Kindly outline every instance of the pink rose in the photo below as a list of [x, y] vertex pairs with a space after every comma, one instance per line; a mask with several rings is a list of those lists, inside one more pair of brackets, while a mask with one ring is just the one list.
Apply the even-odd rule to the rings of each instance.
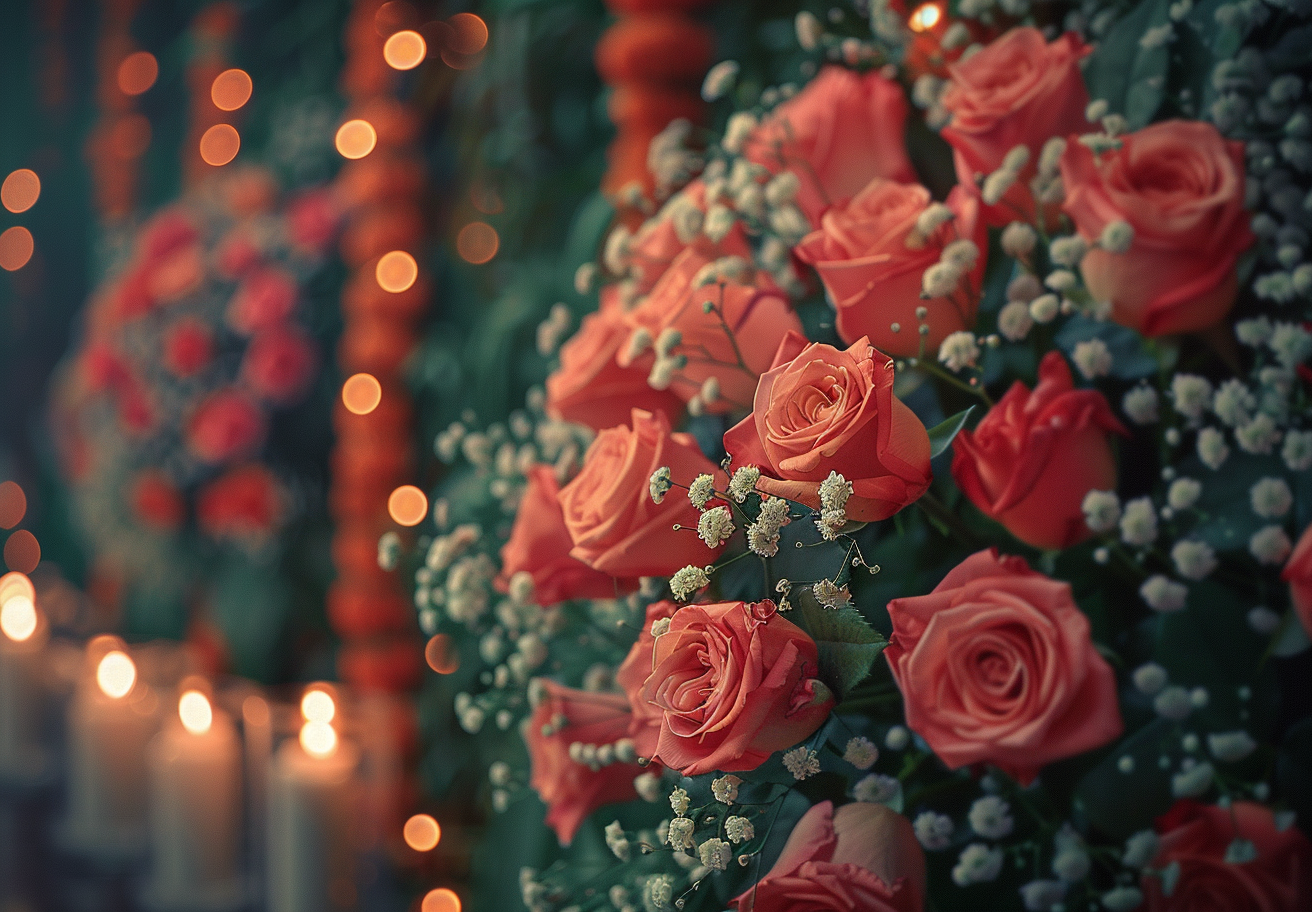
[[774, 752], [797, 744], [818, 729], [826, 719], [834, 700], [828, 688], [814, 677], [818, 670], [818, 649], [808, 634], [779, 615], [772, 601], [754, 603], [732, 602], [685, 606], [674, 613], [668, 631], [655, 639], [650, 671], [637, 699], [652, 704], [662, 712], [655, 759], [689, 777], [716, 770], [733, 771], [756, 769]]
[[1092, 245], [1080, 265], [1089, 293], [1097, 300], [1111, 302], [1113, 320], [1149, 336], [1202, 330], [1216, 323], [1230, 310], [1237, 293], [1236, 260], [1255, 241], [1244, 206], [1244, 145], [1224, 139], [1211, 123], [1173, 120], [1157, 123], [1120, 138], [1121, 146], [1098, 157], [1081, 143], [1070, 141], [1060, 163], [1066, 194], [1065, 208], [1083, 237], [1095, 242], [1110, 223], [1125, 222], [1133, 231], [1133, 241], [1123, 254]]
[[685, 486], [700, 474], [712, 474], [720, 491], [728, 484], [724, 473], [702, 455], [691, 435], [671, 432], [665, 414], [632, 410], [631, 425], [602, 430], [587, 451], [580, 474], [560, 490], [559, 500], [573, 547], [570, 554], [597, 570], [618, 577], [669, 576], [687, 565], [710, 565], [723, 547], [710, 550], [695, 533], [700, 515], [688, 499], [675, 490], [659, 504], [653, 502], [649, 492], [651, 475], [662, 467], [670, 467], [672, 478]]
[[[1169, 896], [1163, 892], [1161, 876], [1145, 875], [1141, 881], [1148, 912], [1296, 912], [1312, 907], [1312, 843], [1295, 827], [1278, 830], [1271, 810], [1251, 801], [1235, 801], [1228, 807], [1206, 806], [1190, 801], [1181, 801], [1157, 822], [1161, 845], [1151, 865], [1157, 870], [1178, 863], [1180, 876]], [[1237, 838], [1252, 842], [1258, 854], [1252, 860], [1238, 863], [1226, 861], [1227, 850]]]
[[628, 801], [638, 797], [632, 781], [645, 770], [636, 764], [614, 763], [594, 768], [570, 758], [570, 745], [576, 743], [593, 746], [613, 745], [625, 737], [629, 723], [629, 707], [624, 695], [576, 690], [542, 677], [538, 679], [544, 695], [522, 730], [531, 761], [530, 785], [548, 807], [546, 822], [556, 833], [562, 844], [568, 844], [585, 818], [595, 809], [605, 804]]
[[317, 361], [317, 353], [314, 341], [305, 331], [291, 324], [282, 324], [256, 333], [248, 346], [241, 367], [242, 377], [259, 396], [276, 404], [287, 404], [296, 400], [306, 391], [313, 379]]
[[187, 448], [194, 456], [205, 463], [216, 464], [250, 453], [262, 443], [266, 428], [264, 415], [245, 395], [232, 389], [222, 389], [211, 394], [203, 400], [189, 419], [187, 430]]
[[227, 310], [227, 321], [232, 328], [243, 335], [250, 335], [261, 329], [275, 325], [285, 320], [295, 307], [299, 295], [294, 279], [281, 268], [265, 267], [250, 272], [236, 290]]
[[655, 357], [650, 351], [622, 368], [615, 359], [627, 344], [631, 330], [625, 322], [614, 285], [602, 290], [600, 311], [585, 316], [579, 329], [560, 349], [560, 364], [546, 381], [548, 415], [599, 430], [627, 423], [634, 407], [651, 412], [661, 411], [676, 419], [683, 414], [683, 400], [671, 390], [654, 390], [647, 381]]
[[1031, 570], [1023, 559], [989, 550], [974, 553], [952, 570], [929, 595], [895, 599], [887, 605], [894, 631], [884, 654], [903, 695], [906, 724], [926, 740], [937, 756], [951, 769], [978, 763], [991, 763], [1027, 785], [1045, 764], [1102, 746], [1122, 733], [1114, 673], [1091, 642], [1089, 622], [1073, 601], [1069, 585]]
[[[686, 401], [697, 395], [708, 378], [715, 377], [719, 385], [719, 396], [705, 407], [707, 412], [720, 413], [747, 407], [760, 374], [767, 369], [780, 340], [790, 331], [801, 332], [802, 325], [787, 299], [764, 272], [695, 288], [694, 281], [700, 271], [726, 250], [709, 253], [701, 247], [688, 247], [678, 254], [647, 296], [625, 316], [630, 328], [646, 330], [654, 341], [666, 330], [678, 331], [681, 340], [668, 354], [685, 357], [688, 362], [674, 373], [669, 389]], [[635, 364], [628, 346], [621, 348], [616, 359], [623, 368]], [[741, 247], [729, 247], [750, 263], [751, 253], [744, 240]]]
[[1291, 603], [1305, 630], [1312, 634], [1312, 526], [1309, 526], [1302, 534], [1288, 558], [1280, 578], [1288, 583]]
[[835, 912], [922, 912], [924, 906], [926, 869], [923, 852], [907, 819], [884, 805], [869, 803], [850, 803], [835, 810], [829, 800], [813, 805], [796, 824], [776, 862], [767, 874], [732, 901], [738, 912], [813, 912], [820, 909]]
[[597, 598], [612, 598], [636, 588], [636, 580], [618, 580], [589, 566], [571, 555], [571, 544], [558, 497], [560, 489], [553, 466], [535, 465], [528, 471], [528, 484], [519, 504], [509, 538], [501, 550], [501, 570], [495, 582], [498, 592], [508, 592], [511, 578], [520, 571], [530, 574], [534, 583], [533, 598], [538, 605], [551, 606], [568, 599]]
[[663, 600], [651, 604], [647, 607], [643, 626], [636, 641], [615, 674], [615, 682], [627, 695], [633, 714], [630, 731], [638, 756], [650, 758], [656, 751], [663, 710], [655, 704], [641, 699], [641, 691], [652, 671], [656, 638], [651, 631], [654, 623], [672, 618], [679, 607], [674, 601]]
[[1032, 220], [1037, 208], [1028, 183], [1037, 172], [1037, 156], [1048, 139], [1086, 131], [1089, 125], [1084, 115], [1089, 101], [1078, 62], [1091, 51], [1074, 33], [1067, 33], [1048, 44], [1036, 28], [1018, 26], [962, 61], [949, 65], [950, 83], [941, 101], [953, 119], [940, 133], [952, 147], [959, 182], [966, 187], [976, 187], [976, 175], [987, 176], [998, 169], [1011, 149], [1024, 145], [1030, 152], [1029, 161], [1000, 203], [984, 207], [984, 218], [990, 226], [1001, 226], [1019, 217]]
[[[916, 220], [932, 201], [928, 190], [917, 184], [904, 184], [877, 178], [846, 203], [832, 207], [821, 217], [819, 229], [806, 237], [794, 250], [797, 257], [815, 267], [837, 311], [837, 327], [840, 337], [849, 344], [864, 336], [883, 352], [900, 357], [915, 357], [922, 349], [932, 354], [947, 335], [974, 327], [987, 248], [987, 230], [979, 215], [978, 197], [957, 186], [945, 201], [956, 217], [926, 238], [918, 237]], [[953, 295], [926, 300], [921, 298], [923, 272], [939, 261], [943, 248], [960, 238], [973, 241], [981, 254]], [[929, 325], [929, 335], [920, 336], [919, 323]], [[922, 307], [929, 311], [923, 322], [915, 313]]]
[[1108, 439], [1109, 433], [1127, 434], [1099, 391], [1074, 389], [1069, 367], [1059, 352], [1048, 352], [1039, 365], [1039, 382], [1032, 392], [1018, 381], [989, 411], [973, 432], [964, 429], [955, 437], [952, 473], [959, 487], [981, 511], [1006, 527], [1015, 537], [1039, 549], [1069, 548], [1090, 536], [1081, 505], [1089, 490], [1116, 490], [1117, 466]]
[[763, 375], [756, 390], [752, 413], [725, 434], [723, 443], [735, 466], [757, 465], [762, 473], [757, 485], [761, 491], [820, 509], [819, 485], [832, 471], [842, 474], [854, 487], [846, 508], [848, 518], [859, 522], [885, 519], [920, 497], [931, 482], [929, 438], [921, 421], [893, 393], [893, 363], [862, 338], [843, 351], [822, 343], [811, 343], [791, 331], [780, 345], [772, 369]]
[[910, 183], [917, 178], [905, 149], [904, 126], [909, 107], [901, 87], [873, 70], [862, 75], [839, 66], [827, 66], [794, 97], [777, 106], [751, 134], [742, 147], [744, 156], [772, 172], [793, 171], [802, 183], [795, 202], [813, 226], [817, 224], [824, 209], [850, 198], [876, 177]]

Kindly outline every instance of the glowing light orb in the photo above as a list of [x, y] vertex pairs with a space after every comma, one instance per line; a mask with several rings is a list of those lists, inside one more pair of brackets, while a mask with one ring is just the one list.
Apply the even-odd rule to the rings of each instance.
[[123, 93], [131, 96], [140, 95], [152, 87], [157, 79], [159, 70], [157, 61], [153, 54], [143, 51], [130, 54], [121, 61], [117, 73], [117, 83]]
[[16, 482], [6, 481], [0, 484], [0, 528], [11, 529], [21, 521], [26, 511], [26, 498], [22, 489]]
[[205, 695], [195, 690], [189, 690], [182, 695], [179, 701], [179, 717], [185, 729], [192, 734], [200, 735], [210, 730], [213, 720], [213, 713], [211, 705]]
[[24, 642], [32, 636], [38, 626], [38, 620], [35, 605], [32, 599], [24, 594], [15, 594], [5, 600], [0, 608], [0, 631], [13, 642]]
[[403, 828], [403, 839], [412, 850], [423, 852], [430, 851], [438, 845], [441, 835], [440, 825], [432, 816], [425, 814], [416, 814], [407, 820]]
[[379, 259], [375, 271], [376, 280], [381, 288], [392, 293], [401, 293], [412, 287], [418, 276], [418, 266], [413, 256], [403, 251], [392, 251], [385, 254]]
[[934, 3], [924, 3], [913, 12], [908, 22], [909, 26], [913, 31], [922, 32], [930, 30], [938, 24], [942, 16], [942, 9]]
[[15, 271], [23, 267], [30, 259], [34, 251], [34, 241], [31, 232], [23, 226], [14, 226], [4, 231], [0, 236], [0, 267], [7, 271]]
[[460, 665], [460, 658], [454, 643], [449, 636], [442, 634], [435, 634], [427, 643], [425, 649], [425, 659], [430, 668], [438, 674], [451, 674], [458, 670]]
[[216, 167], [226, 165], [236, 157], [241, 145], [240, 135], [234, 127], [228, 124], [216, 124], [208, 129], [202, 136], [199, 146], [201, 157], [206, 163]]
[[388, 500], [388, 513], [394, 521], [403, 526], [414, 526], [419, 524], [427, 514], [428, 506], [428, 499], [422, 490], [412, 485], [404, 485], [393, 490]]
[[462, 905], [458, 895], [452, 890], [445, 888], [437, 888], [426, 894], [421, 902], [421, 912], [461, 912]]
[[306, 753], [314, 757], [322, 758], [330, 756], [336, 751], [338, 740], [337, 734], [330, 723], [323, 721], [307, 721], [300, 730], [299, 743]]
[[105, 655], [99, 662], [96, 675], [97, 683], [103, 693], [112, 698], [117, 699], [124, 697], [131, 691], [136, 681], [137, 673], [134, 662], [125, 652], [114, 650]]
[[34, 535], [26, 530], [18, 530], [10, 535], [4, 545], [3, 556], [6, 565], [12, 570], [24, 573], [30, 573], [34, 571], [40, 562], [41, 552], [40, 544]]
[[394, 69], [403, 71], [415, 68], [426, 58], [427, 46], [423, 37], [417, 32], [409, 30], [397, 31], [389, 37], [384, 46], [384, 60]]
[[488, 27], [482, 18], [473, 13], [457, 13], [447, 21], [453, 31], [449, 40], [451, 50], [462, 55], [478, 54], [486, 45], [489, 37]]
[[327, 723], [332, 721], [336, 713], [335, 701], [327, 691], [317, 688], [306, 691], [301, 702], [301, 710], [303, 718], [309, 722], [320, 722]]
[[360, 159], [368, 155], [374, 148], [377, 142], [377, 135], [373, 126], [367, 120], [355, 119], [343, 123], [336, 133], [335, 140], [335, 147], [342, 156], [348, 159]]
[[457, 237], [457, 251], [461, 258], [473, 264], [482, 264], [490, 261], [496, 254], [499, 248], [499, 235], [493, 227], [485, 222], [477, 221], [464, 225]]
[[28, 210], [36, 203], [40, 195], [41, 183], [37, 174], [30, 169], [19, 169], [10, 173], [0, 186], [0, 201], [9, 212], [20, 213]]
[[382, 393], [381, 383], [372, 375], [367, 373], [357, 373], [346, 380], [342, 389], [342, 399], [347, 410], [356, 415], [368, 415], [381, 403]]
[[211, 86], [211, 98], [216, 107], [225, 112], [234, 111], [242, 107], [250, 99], [253, 88], [251, 77], [243, 70], [234, 68], [225, 71], [217, 76]]

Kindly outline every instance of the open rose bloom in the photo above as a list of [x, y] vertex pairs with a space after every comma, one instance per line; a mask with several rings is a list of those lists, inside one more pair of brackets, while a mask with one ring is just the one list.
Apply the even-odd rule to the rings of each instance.
[[[533, 249], [533, 274], [516, 271], [517, 244], [505, 244], [494, 268], [543, 290], [534, 348], [509, 373], [528, 388], [522, 408], [484, 417], [472, 388], [443, 404], [462, 413], [435, 441], [450, 470], [433, 494], [434, 529], [383, 541], [378, 560], [414, 567], [418, 624], [462, 642], [457, 722], [488, 760], [488, 801], [499, 814], [525, 814], [528, 781], [563, 841], [514, 864], [528, 912], [693, 912], [1312, 912], [1312, 799], [1312, 480], [1312, 5], [1304, 0], [1124, 3], [863, 0], [827, 8], [710, 0], [606, 0], [615, 21], [600, 53], [624, 153], [604, 182], [615, 212], [588, 206], [569, 248]], [[246, 423], [230, 403], [201, 438], [208, 449], [240, 452], [274, 427]], [[290, 350], [231, 394], [260, 403], [298, 377]], [[241, 312], [275, 308], [278, 288], [246, 268]], [[205, 371], [209, 339], [180, 338], [177, 367]], [[114, 357], [87, 359], [89, 382], [131, 385]], [[161, 527], [177, 520], [158, 478], [145, 489]], [[549, 235], [504, 211], [505, 239]], [[168, 256], [186, 255], [185, 231], [160, 237]], [[518, 317], [499, 351], [513, 348], [532, 326]], [[641, 122], [655, 138], [637, 149], [624, 125]], [[700, 35], [690, 54], [670, 36]]]

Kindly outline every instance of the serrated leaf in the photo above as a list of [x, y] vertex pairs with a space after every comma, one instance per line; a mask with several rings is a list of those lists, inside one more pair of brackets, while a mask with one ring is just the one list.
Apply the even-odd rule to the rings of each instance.
[[887, 640], [865, 620], [859, 611], [850, 607], [832, 609], [821, 606], [809, 589], [795, 589], [790, 598], [795, 607], [788, 617], [808, 632], [816, 642], [820, 667], [818, 676], [841, 698], [867, 677], [875, 661], [887, 644]]
[[931, 458], [936, 457], [947, 450], [955, 437], [962, 428], [975, 407], [971, 405], [966, 409], [950, 417], [932, 428], [928, 429], [931, 451]]

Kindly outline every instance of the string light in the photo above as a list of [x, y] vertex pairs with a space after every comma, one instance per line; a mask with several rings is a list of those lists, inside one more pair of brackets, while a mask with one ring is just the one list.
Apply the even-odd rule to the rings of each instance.
[[455, 892], [446, 888], [437, 888], [426, 894], [421, 902], [421, 912], [461, 912], [461, 901]]
[[356, 415], [368, 415], [381, 403], [382, 389], [380, 382], [370, 373], [357, 373], [346, 380], [342, 389], [342, 399], [347, 410]]
[[485, 222], [477, 221], [464, 225], [457, 237], [457, 251], [461, 258], [473, 264], [482, 264], [490, 261], [496, 254], [499, 248], [499, 236], [495, 229]]
[[412, 287], [418, 276], [418, 266], [413, 256], [403, 251], [392, 251], [383, 255], [379, 260], [375, 270], [376, 279], [380, 287], [387, 291], [395, 293], [403, 292]]
[[189, 690], [182, 695], [179, 701], [179, 717], [185, 729], [195, 735], [200, 735], [209, 731], [212, 725], [213, 713], [211, 705], [205, 695], [195, 690]]
[[335, 137], [335, 146], [338, 152], [345, 158], [354, 160], [364, 158], [374, 149], [377, 141], [377, 135], [373, 126], [367, 120], [355, 119], [346, 122], [339, 127]]
[[228, 124], [217, 124], [204, 131], [199, 146], [201, 157], [207, 164], [218, 167], [228, 164], [235, 158], [240, 148], [240, 135], [234, 127]]
[[942, 9], [935, 3], [924, 3], [915, 10], [909, 18], [908, 24], [912, 31], [921, 32], [933, 29], [938, 23], [942, 16]]
[[125, 696], [132, 690], [138, 673], [132, 660], [126, 653], [116, 649], [108, 653], [101, 659], [97, 668], [96, 678], [99, 688], [108, 696], [117, 700]]
[[0, 267], [7, 271], [15, 271], [23, 267], [30, 259], [34, 251], [34, 240], [29, 230], [22, 226], [13, 226], [3, 232], [0, 236]]
[[225, 112], [235, 111], [245, 105], [252, 95], [253, 85], [251, 78], [244, 70], [234, 68], [225, 71], [215, 78], [211, 87], [211, 98], [216, 107]]
[[417, 67], [426, 57], [427, 47], [425, 40], [419, 33], [411, 30], [404, 30], [397, 32], [389, 37], [384, 46], [384, 58], [388, 65], [397, 70], [404, 71]]
[[122, 60], [117, 71], [117, 81], [120, 89], [125, 95], [133, 96], [142, 94], [153, 86], [158, 76], [158, 62], [152, 53], [141, 51], [129, 55]]
[[428, 502], [426, 495], [418, 488], [412, 485], [404, 485], [393, 490], [388, 500], [388, 511], [393, 520], [403, 526], [414, 526], [419, 524], [427, 514]]
[[405, 823], [403, 829], [403, 838], [407, 845], [415, 851], [424, 852], [430, 851], [438, 845], [441, 837], [440, 825], [432, 816], [425, 814], [417, 814], [410, 817]]
[[37, 174], [30, 169], [19, 169], [8, 174], [0, 188], [0, 201], [9, 212], [20, 213], [28, 210], [36, 203], [40, 195], [41, 183]]

